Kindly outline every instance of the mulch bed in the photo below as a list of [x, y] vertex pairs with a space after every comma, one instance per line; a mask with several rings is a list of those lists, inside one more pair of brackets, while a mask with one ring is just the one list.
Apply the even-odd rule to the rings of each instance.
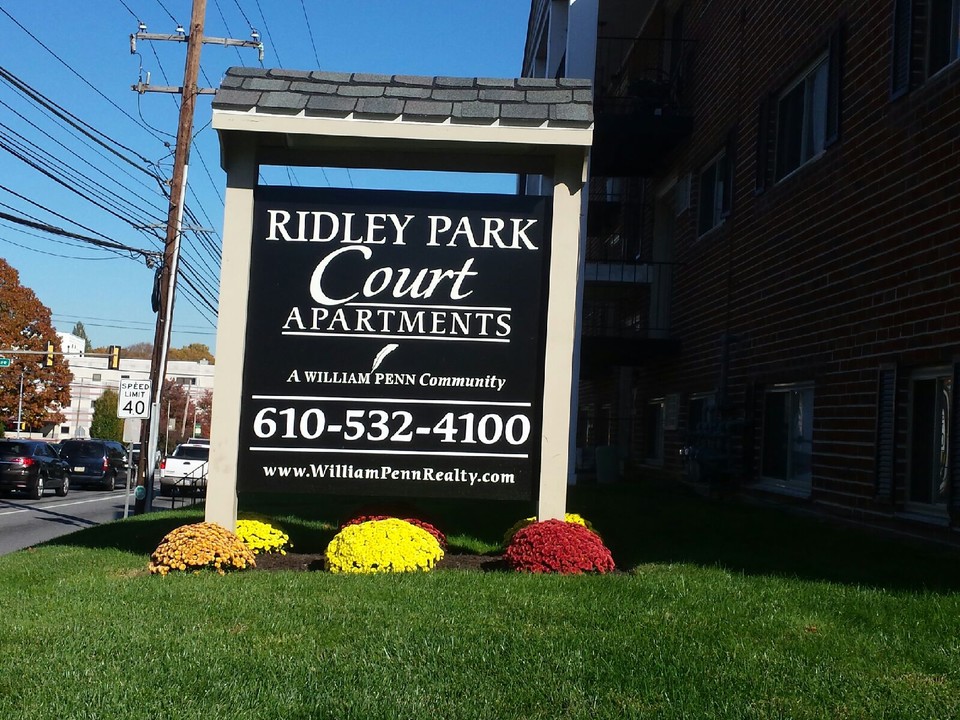
[[[301, 571], [316, 571], [324, 569], [324, 558], [322, 553], [288, 553], [284, 555], [274, 553], [257, 555], [256, 560], [256, 569], [267, 571], [290, 570]], [[508, 569], [501, 556], [497, 556], [462, 554], [445, 554], [444, 558], [436, 565], [436, 570], [497, 571], [504, 571]]]

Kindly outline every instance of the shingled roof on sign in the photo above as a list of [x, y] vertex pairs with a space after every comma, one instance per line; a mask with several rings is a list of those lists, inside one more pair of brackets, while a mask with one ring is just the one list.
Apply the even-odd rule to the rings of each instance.
[[513, 79], [440, 77], [321, 72], [235, 67], [228, 70], [212, 104], [215, 110], [326, 117], [423, 122], [441, 122], [585, 128], [593, 123], [591, 84], [589, 80], [522, 78]]

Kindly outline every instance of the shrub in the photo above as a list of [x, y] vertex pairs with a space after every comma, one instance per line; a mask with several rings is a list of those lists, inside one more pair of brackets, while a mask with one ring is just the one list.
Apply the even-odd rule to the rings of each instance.
[[504, 553], [504, 560], [514, 570], [538, 573], [580, 574], [586, 572], [606, 573], [615, 569], [612, 555], [599, 536], [582, 525], [556, 520], [547, 520], [523, 527], [515, 533]]
[[149, 567], [150, 572], [164, 576], [172, 570], [197, 571], [204, 569], [212, 569], [223, 575], [227, 570], [251, 568], [256, 566], [254, 555], [248, 547], [233, 533], [215, 523], [201, 522], [176, 528], [165, 536], [151, 556]]
[[286, 548], [290, 547], [289, 538], [287, 534], [265, 522], [249, 519], [237, 520], [236, 529], [236, 534], [245, 545], [256, 555], [263, 553], [273, 553], [286, 554]]
[[[438, 542], [442, 549], [446, 550], [448, 546], [446, 536], [438, 529], [430, 523], [414, 518], [399, 518], [430, 533]], [[348, 521], [341, 526], [341, 529], [348, 526], [370, 521], [390, 519], [396, 517], [389, 515], [362, 515]]]
[[325, 551], [326, 566], [332, 572], [353, 573], [402, 572], [432, 569], [445, 553], [436, 538], [425, 530], [406, 521], [394, 518], [380, 519], [345, 526], [331, 541]]
[[[503, 545], [507, 546], [517, 531], [532, 524], [537, 521], [537, 517], [529, 517], [519, 521], [506, 531], [504, 535]], [[566, 523], [571, 523], [586, 527], [589, 530], [599, 535], [590, 522], [578, 514], [570, 513], [566, 513], [564, 518]]]

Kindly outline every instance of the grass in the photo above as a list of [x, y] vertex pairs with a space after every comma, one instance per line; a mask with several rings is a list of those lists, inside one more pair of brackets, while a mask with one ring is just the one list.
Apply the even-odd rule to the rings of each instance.
[[[573, 488], [570, 509], [592, 520], [626, 572], [610, 576], [567, 577], [457, 572], [365, 577], [292, 572], [148, 576], [147, 556], [168, 529], [201, 518], [198, 509], [159, 513], [86, 530], [0, 559], [0, 718], [287, 718], [960, 718], [960, 552], [886, 538], [772, 510], [701, 499], [670, 488], [634, 485]], [[279, 519], [300, 551], [320, 551], [339, 523], [355, 512], [383, 510], [350, 498], [310, 499], [243, 499], [241, 507]], [[394, 508], [433, 522], [449, 534], [454, 551], [493, 552], [501, 534], [530, 508], [492, 505], [479, 512], [471, 506], [437, 502]]]

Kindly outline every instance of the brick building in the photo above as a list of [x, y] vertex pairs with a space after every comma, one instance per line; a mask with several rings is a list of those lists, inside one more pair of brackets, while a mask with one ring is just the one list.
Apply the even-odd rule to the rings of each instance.
[[[528, 76], [593, 78], [596, 124], [586, 218], [577, 460], [586, 471], [612, 460], [628, 470], [732, 488], [873, 522], [889, 523], [955, 538], [960, 519], [960, 404], [956, 389], [960, 353], [960, 0], [797, 0], [788, 4], [739, 0], [532, 0], [523, 73]], [[536, 178], [527, 178], [526, 191], [537, 192]]]

